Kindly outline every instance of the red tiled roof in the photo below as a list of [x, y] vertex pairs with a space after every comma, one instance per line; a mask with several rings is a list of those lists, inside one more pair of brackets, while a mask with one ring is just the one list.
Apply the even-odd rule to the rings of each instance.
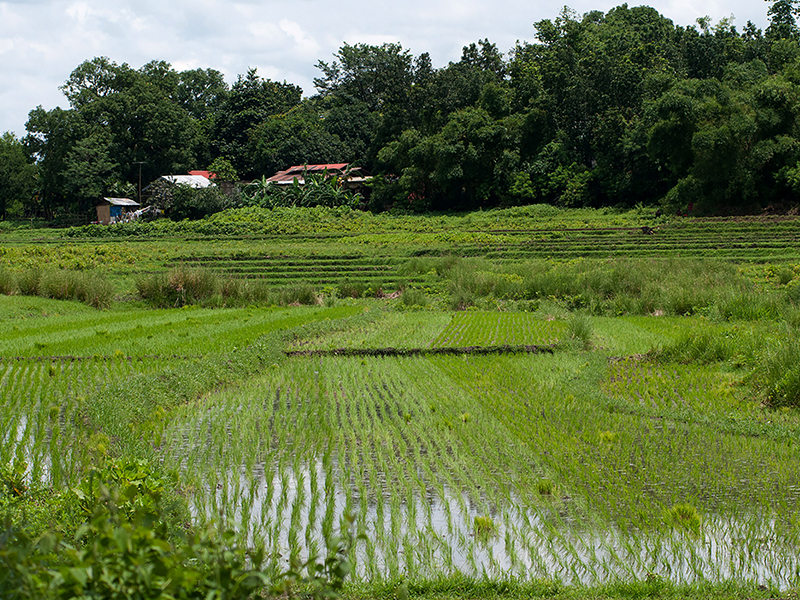
[[301, 184], [304, 183], [302, 176], [304, 172], [313, 173], [318, 173], [326, 170], [332, 174], [337, 174], [348, 167], [348, 163], [336, 163], [332, 164], [300, 165], [290, 167], [284, 171], [280, 171], [265, 181], [269, 182], [282, 183], [290, 183], [296, 178]]
[[211, 172], [207, 170], [192, 170], [188, 171], [189, 175], [202, 176], [208, 179], [213, 179], [216, 177], [216, 173]]

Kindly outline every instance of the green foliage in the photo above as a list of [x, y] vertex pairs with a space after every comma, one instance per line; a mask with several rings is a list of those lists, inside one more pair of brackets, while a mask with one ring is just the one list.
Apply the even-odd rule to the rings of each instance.
[[252, 154], [250, 150], [250, 140], [251, 130], [272, 115], [284, 113], [299, 104], [302, 94], [301, 87], [285, 82], [281, 83], [263, 79], [257, 75], [255, 68], [248, 70], [247, 74], [239, 76], [215, 112], [214, 127], [212, 133], [213, 144], [219, 154], [229, 159], [239, 175], [247, 179], [254, 178], [257, 174], [253, 169]]
[[216, 176], [216, 180], [221, 181], [236, 181], [238, 178], [237, 172], [229, 160], [223, 157], [217, 157], [207, 168], [208, 171]]
[[800, 407], [800, 340], [794, 330], [788, 330], [773, 343], [765, 346], [760, 354], [754, 368], [752, 379], [754, 385], [762, 394], [767, 404], [774, 407]]
[[[344, 44], [329, 61], [318, 60], [317, 95], [304, 99], [298, 85], [265, 80], [252, 68], [228, 88], [221, 73], [210, 68], [177, 72], [165, 61], [153, 61], [137, 69], [100, 56], [79, 64], [62, 87], [71, 108], [30, 111], [25, 144], [6, 138], [4, 169], [0, 169], [0, 214], [40, 213], [50, 218], [73, 210], [83, 216], [100, 195], [137, 182], [139, 166], [145, 181], [212, 163], [228, 182], [238, 175], [250, 181], [295, 164], [354, 162], [376, 174], [368, 203], [372, 210], [462, 210], [541, 202], [567, 207], [661, 204], [672, 212], [706, 214], [757, 212], [766, 207], [786, 209], [800, 198], [798, 123], [798, 5], [794, 0], [771, 0], [766, 11], [771, 25], [763, 33], [750, 21], [739, 31], [728, 16], [715, 23], [703, 16], [690, 26], [675, 24], [651, 7], [625, 5], [581, 15], [565, 7], [556, 18], [536, 21], [534, 42], [519, 41], [506, 56], [487, 39], [464, 45], [460, 60], [435, 69], [427, 52], [416, 56], [399, 44]], [[215, 211], [207, 198], [202, 210], [180, 210], [175, 213], [193, 219]], [[295, 196], [285, 205], [308, 205]]]
[[16, 139], [13, 134], [6, 132], [0, 138], [0, 219], [23, 217], [25, 209], [30, 207], [35, 192], [37, 169], [22, 142]]
[[347, 189], [345, 183], [348, 176], [347, 171], [341, 176], [328, 174], [326, 169], [321, 173], [314, 173], [304, 170], [302, 176], [302, 185], [296, 177], [290, 185], [280, 185], [270, 182], [263, 178], [252, 186], [252, 191], [245, 191], [249, 196], [247, 202], [271, 209], [278, 207], [305, 208], [318, 206], [332, 208], [344, 207], [349, 208], [356, 208], [360, 202], [360, 196]]
[[[254, 128], [251, 141], [253, 161], [258, 171], [266, 176], [295, 165], [312, 164], [324, 164], [350, 162], [358, 156], [348, 149], [336, 133], [331, 132], [327, 114], [318, 104], [307, 101], [282, 114], [272, 115]], [[364, 123], [350, 124], [341, 123], [342, 127], [370, 126]]]
[[217, 532], [212, 529], [177, 537], [170, 535], [161, 505], [160, 487], [144, 462], [113, 465], [108, 472], [98, 472], [97, 476], [111, 475], [81, 497], [88, 511], [88, 519], [77, 531], [74, 542], [67, 542], [50, 533], [34, 539], [8, 523], [0, 537], [0, 592], [4, 598], [66, 599], [71, 598], [151, 598], [178, 599], [224, 597], [250, 598], [301, 592], [315, 598], [336, 597], [349, 571], [347, 542], [331, 542], [327, 558], [318, 564], [314, 556], [306, 563], [294, 562], [288, 571], [280, 572], [263, 564], [267, 552], [261, 547], [248, 549], [236, 543], [236, 535], [233, 531]]

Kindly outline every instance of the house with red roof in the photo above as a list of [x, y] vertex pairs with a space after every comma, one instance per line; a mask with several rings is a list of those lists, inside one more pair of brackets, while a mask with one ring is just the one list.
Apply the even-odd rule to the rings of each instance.
[[279, 185], [292, 185], [296, 180], [299, 185], [305, 185], [305, 174], [323, 174], [327, 177], [338, 177], [342, 178], [347, 188], [354, 191], [360, 190], [371, 175], [362, 168], [352, 166], [348, 163], [333, 163], [329, 164], [298, 165], [290, 167], [266, 179], [267, 182]]

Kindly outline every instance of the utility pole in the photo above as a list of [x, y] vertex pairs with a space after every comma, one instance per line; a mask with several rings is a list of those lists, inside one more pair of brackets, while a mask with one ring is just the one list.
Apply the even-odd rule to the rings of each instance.
[[141, 195], [142, 191], [142, 164], [144, 164], [144, 161], [137, 161], [132, 164], [139, 164], [139, 169], [138, 192], [138, 202], [141, 207], [141, 201], [142, 199]]

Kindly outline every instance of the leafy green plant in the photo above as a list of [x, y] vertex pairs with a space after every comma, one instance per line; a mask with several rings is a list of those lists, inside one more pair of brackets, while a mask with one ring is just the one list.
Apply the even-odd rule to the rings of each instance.
[[329, 174], [326, 169], [321, 173], [315, 173], [304, 170], [302, 176], [303, 184], [296, 178], [289, 185], [280, 185], [270, 182], [263, 178], [252, 185], [248, 195], [249, 203], [271, 209], [281, 207], [312, 207], [316, 206], [333, 207], [345, 207], [356, 208], [361, 201], [360, 197], [346, 188], [345, 183], [348, 176], [347, 172], [341, 176]]
[[[161, 507], [160, 494], [149, 487], [128, 486], [124, 491], [109, 482], [100, 482], [92, 496], [85, 497], [87, 507], [91, 509], [88, 520], [78, 529], [73, 542], [63, 541], [58, 535], [48, 533], [34, 540], [9, 523], [0, 534], [0, 594], [4, 598], [51, 598], [58, 600], [72, 598], [246, 598], [303, 593], [315, 598], [328, 598], [337, 596], [350, 569], [347, 557], [349, 545], [348, 539], [332, 541], [326, 558], [320, 564], [314, 556], [305, 563], [293, 562], [288, 570], [281, 572], [265, 564], [266, 553], [263, 547], [247, 548], [237, 543], [237, 536], [233, 531], [217, 532], [214, 528], [176, 537], [170, 535]], [[124, 465], [121, 470], [140, 483], [150, 477], [142, 464], [133, 464], [133, 473]], [[124, 510], [119, 509], [135, 498], [139, 500]]]

